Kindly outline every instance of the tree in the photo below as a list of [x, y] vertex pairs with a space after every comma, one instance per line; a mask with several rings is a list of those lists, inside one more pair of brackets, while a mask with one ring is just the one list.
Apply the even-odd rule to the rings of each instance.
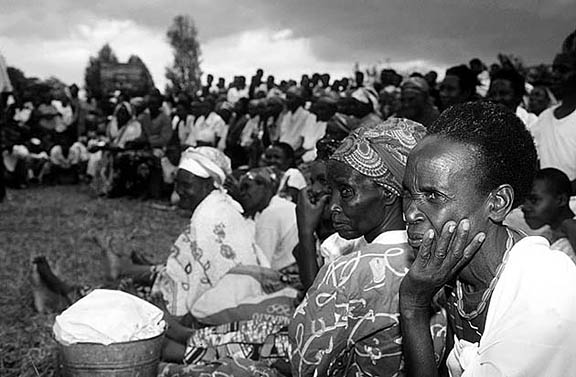
[[104, 94], [102, 91], [100, 73], [101, 63], [117, 63], [118, 59], [109, 44], [105, 44], [99, 51], [96, 57], [90, 57], [88, 65], [85, 71], [85, 86], [89, 96], [101, 99]]
[[172, 24], [167, 32], [167, 38], [173, 50], [174, 60], [171, 67], [166, 67], [166, 77], [170, 83], [166, 90], [175, 93], [184, 92], [192, 96], [200, 87], [200, 78], [202, 73], [200, 67], [200, 58], [201, 52], [199, 43], [197, 39], [197, 31], [194, 23], [190, 16], [184, 15], [178, 15], [174, 19]]

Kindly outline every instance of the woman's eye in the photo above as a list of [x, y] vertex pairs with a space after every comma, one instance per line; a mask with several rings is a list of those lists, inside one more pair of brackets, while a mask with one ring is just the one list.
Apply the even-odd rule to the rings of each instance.
[[340, 194], [342, 198], [349, 198], [353, 196], [354, 194], [353, 190], [351, 188], [347, 187], [345, 188], [340, 189]]
[[430, 200], [433, 201], [437, 199], [438, 199], [438, 195], [434, 192], [428, 192], [423, 194], [426, 200]]

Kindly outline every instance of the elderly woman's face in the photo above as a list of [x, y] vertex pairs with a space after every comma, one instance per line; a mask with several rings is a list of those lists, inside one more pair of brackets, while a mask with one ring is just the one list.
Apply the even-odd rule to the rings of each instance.
[[253, 178], [249, 175], [244, 175], [240, 181], [240, 201], [245, 211], [245, 215], [251, 216], [267, 207], [273, 194], [271, 188], [267, 186], [264, 182], [261, 182]]
[[178, 169], [176, 177], [176, 191], [180, 198], [178, 204], [181, 208], [194, 211], [200, 202], [213, 190], [213, 186], [211, 180], [207, 178], [202, 178], [182, 169]]
[[[327, 178], [327, 164], [325, 161], [321, 161], [317, 160], [312, 163], [309, 170], [310, 186], [309, 184], [310, 192], [310, 199], [313, 203], [317, 203], [320, 198], [325, 195], [330, 195], [331, 191]], [[322, 219], [327, 220], [331, 218], [330, 205], [325, 205], [322, 214]]]
[[489, 219], [484, 207], [487, 196], [481, 193], [478, 188], [476, 161], [472, 155], [473, 150], [470, 146], [429, 135], [413, 149], [409, 156], [403, 183], [404, 189], [403, 202], [408, 234], [409, 243], [413, 248], [418, 249], [427, 230], [433, 229], [436, 236], [440, 235], [443, 225], [450, 220], [458, 222], [465, 218], [469, 219], [471, 224], [470, 234], [474, 234], [486, 228]]
[[369, 240], [374, 239], [381, 231], [380, 227], [384, 220], [385, 209], [384, 198], [384, 189], [369, 178], [364, 176], [344, 163], [338, 161], [330, 160], [328, 164], [328, 183], [332, 190], [330, 209], [333, 226], [340, 236], [346, 239], [352, 239], [364, 236]]

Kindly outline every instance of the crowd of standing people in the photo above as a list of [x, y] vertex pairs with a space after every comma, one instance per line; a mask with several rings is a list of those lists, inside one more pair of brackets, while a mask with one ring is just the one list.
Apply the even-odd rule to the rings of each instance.
[[[556, 80], [550, 87], [529, 80], [510, 61], [488, 68], [478, 59], [447, 69], [440, 84], [435, 71], [403, 77], [389, 68], [368, 80], [361, 71], [352, 78], [333, 79], [327, 74], [302, 75], [300, 82], [280, 81], [258, 69], [248, 85], [241, 75], [229, 86], [210, 75], [197, 93], [180, 93], [169, 99], [156, 92], [130, 99], [120, 92], [111, 98], [110, 115], [79, 100], [77, 87], [70, 87], [69, 97], [11, 104], [4, 132], [3, 161], [10, 184], [22, 188], [31, 183], [89, 182], [98, 194], [110, 197], [131, 195], [155, 200], [156, 208], [169, 209], [176, 205], [193, 212], [188, 226], [178, 237], [167, 260], [153, 262], [112, 250], [109, 240], [99, 239], [112, 280], [126, 279], [146, 289], [137, 292], [162, 303], [168, 323], [161, 376], [273, 376], [280, 375], [315, 376], [566, 376], [576, 368], [576, 222], [570, 199], [576, 187], [576, 30], [565, 39], [552, 64]], [[77, 297], [78, 288], [64, 283], [58, 294]], [[48, 274], [45, 260], [39, 260], [40, 280]]]

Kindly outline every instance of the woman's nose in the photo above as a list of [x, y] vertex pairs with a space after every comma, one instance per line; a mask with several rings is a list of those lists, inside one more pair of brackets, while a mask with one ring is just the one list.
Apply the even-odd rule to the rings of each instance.
[[419, 217], [420, 212], [418, 209], [414, 200], [408, 198], [404, 198], [403, 203], [404, 203], [403, 207], [405, 219], [407, 223], [414, 223], [418, 221], [420, 216]]

